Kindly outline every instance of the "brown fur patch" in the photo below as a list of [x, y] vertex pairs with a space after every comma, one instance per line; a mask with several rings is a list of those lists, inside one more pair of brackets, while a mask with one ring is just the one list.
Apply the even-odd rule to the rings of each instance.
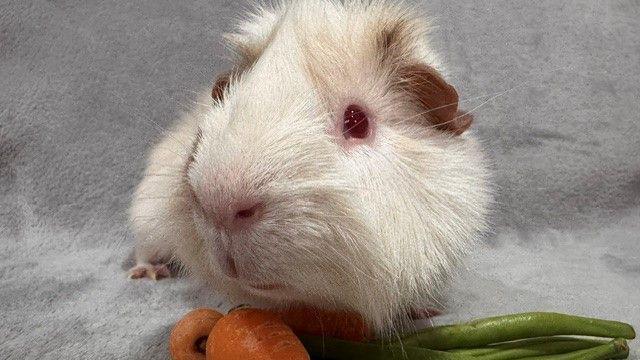
[[435, 69], [423, 64], [414, 64], [401, 67], [398, 72], [399, 81], [396, 83], [403, 91], [411, 95], [412, 99], [424, 110], [424, 117], [436, 128], [441, 130], [450, 132], [456, 135], [461, 134], [469, 128], [473, 119], [472, 115], [458, 111], [458, 96], [457, 91], [442, 78]]
[[376, 39], [376, 46], [380, 55], [381, 63], [382, 66], [391, 65], [404, 55], [407, 47], [407, 38], [406, 34], [407, 22], [400, 20], [398, 20], [391, 25], [385, 28], [381, 31]]
[[443, 79], [435, 69], [425, 64], [410, 60], [411, 54], [411, 33], [408, 29], [407, 23], [403, 21], [397, 21], [381, 31], [376, 40], [376, 44], [381, 60], [381, 66], [396, 69], [393, 73], [395, 78], [393, 82], [394, 86], [404, 93], [408, 94], [424, 113], [422, 117], [437, 129], [450, 132], [456, 135], [461, 134], [468, 129], [472, 122], [472, 115], [464, 113], [458, 111], [458, 95], [456, 90]]
[[227, 72], [220, 75], [216, 80], [213, 86], [211, 95], [214, 100], [219, 101], [223, 101], [224, 93], [229, 85], [232, 74], [232, 72]]

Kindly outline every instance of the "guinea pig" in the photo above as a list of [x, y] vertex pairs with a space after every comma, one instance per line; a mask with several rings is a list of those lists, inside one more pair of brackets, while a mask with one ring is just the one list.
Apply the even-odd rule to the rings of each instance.
[[137, 237], [136, 265], [130, 272], [131, 278], [169, 276], [166, 263], [175, 258], [189, 273], [232, 302], [277, 307], [297, 304], [331, 310], [348, 310], [360, 313], [372, 328], [384, 331], [409, 312], [431, 307], [459, 261], [486, 229], [491, 198], [487, 166], [480, 147], [467, 130], [472, 122], [472, 116], [458, 109], [458, 92], [443, 78], [443, 68], [429, 39], [429, 24], [414, 8], [393, 2], [300, 0], [256, 9], [226, 38], [236, 56], [233, 69], [218, 80], [152, 150], [144, 176], [135, 193], [131, 211], [132, 227]]

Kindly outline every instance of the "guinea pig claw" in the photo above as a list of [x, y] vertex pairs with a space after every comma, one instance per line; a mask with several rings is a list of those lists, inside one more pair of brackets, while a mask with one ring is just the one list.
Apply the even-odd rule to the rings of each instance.
[[128, 275], [129, 279], [135, 279], [148, 278], [154, 280], [159, 280], [167, 277], [171, 277], [171, 273], [169, 269], [166, 264], [139, 264], [129, 270]]

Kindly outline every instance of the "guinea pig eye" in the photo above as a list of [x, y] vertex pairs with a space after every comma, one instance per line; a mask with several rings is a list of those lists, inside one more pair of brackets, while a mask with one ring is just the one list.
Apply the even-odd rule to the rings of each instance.
[[343, 136], [347, 139], [353, 138], [358, 139], [362, 139], [366, 138], [369, 134], [369, 120], [366, 114], [363, 109], [356, 105], [349, 105], [346, 109], [343, 115]]

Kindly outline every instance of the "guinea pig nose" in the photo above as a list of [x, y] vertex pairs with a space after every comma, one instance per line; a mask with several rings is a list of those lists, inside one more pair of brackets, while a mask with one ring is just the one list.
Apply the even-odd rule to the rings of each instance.
[[229, 231], [234, 231], [245, 230], [251, 227], [259, 218], [264, 207], [263, 203], [256, 201], [239, 201], [227, 205], [226, 207], [213, 210], [213, 223], [217, 228]]
[[248, 208], [239, 210], [236, 212], [235, 217], [237, 219], [248, 219], [254, 216], [256, 212], [257, 208], [257, 204]]

